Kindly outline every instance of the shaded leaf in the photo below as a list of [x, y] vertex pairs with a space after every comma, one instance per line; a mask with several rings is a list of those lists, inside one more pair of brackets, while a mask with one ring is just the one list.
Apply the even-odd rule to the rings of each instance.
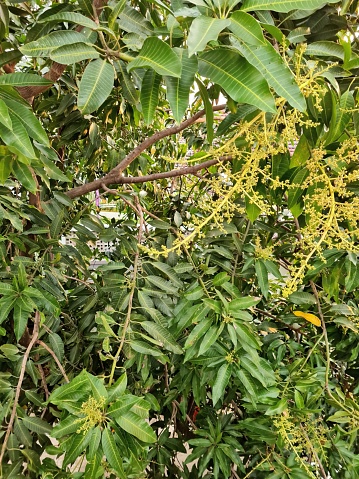
[[101, 59], [99, 59], [89, 63], [85, 70], [79, 85], [78, 106], [83, 115], [91, 113], [100, 107], [110, 94], [112, 90], [114, 82], [114, 70], [111, 64]]

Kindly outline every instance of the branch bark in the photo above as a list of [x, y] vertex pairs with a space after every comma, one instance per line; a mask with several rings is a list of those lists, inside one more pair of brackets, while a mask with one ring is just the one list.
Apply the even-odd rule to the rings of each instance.
[[[156, 133], [142, 142], [135, 148], [115, 167], [106, 175], [99, 179], [83, 185], [74, 188], [65, 193], [72, 199], [112, 184], [139, 183], [177, 176], [181, 176], [187, 174], [193, 174], [202, 169], [207, 168], [221, 161], [220, 159], [216, 160], [210, 160], [194, 167], [183, 168], [155, 174], [147, 176], [147, 179], [143, 180], [146, 176], [140, 177], [135, 177], [131, 178], [122, 176], [123, 171], [144, 151], [158, 141], [169, 136], [174, 135], [185, 129], [197, 121], [201, 117], [205, 115], [205, 110], [203, 109], [183, 122], [179, 125], [162, 130]], [[223, 110], [226, 105], [218, 105], [213, 107], [214, 111]], [[223, 157], [230, 159], [230, 157]]]

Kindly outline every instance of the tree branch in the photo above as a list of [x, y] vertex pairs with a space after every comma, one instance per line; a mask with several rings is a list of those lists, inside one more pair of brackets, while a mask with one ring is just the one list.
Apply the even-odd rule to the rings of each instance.
[[22, 384], [24, 379], [25, 371], [28, 358], [33, 347], [38, 340], [40, 320], [40, 314], [37, 310], [35, 314], [33, 333], [32, 338], [25, 352], [21, 365], [20, 373], [17, 385], [16, 390], [14, 401], [10, 418], [7, 428], [4, 440], [2, 446], [0, 456], [0, 466], [2, 463], [3, 459], [9, 438], [16, 415], [16, 411], [20, 396]]
[[[197, 169], [185, 172], [186, 168], [179, 169], [157, 174], [155, 175], [164, 175], [157, 178], [152, 175], [147, 175], [147, 180], [140, 180], [145, 177], [128, 178], [122, 176], [122, 172], [144, 151], [158, 141], [164, 138], [178, 133], [194, 123], [199, 118], [205, 115], [205, 110], [203, 109], [179, 125], [165, 129], [156, 133], [142, 142], [135, 148], [115, 167], [106, 175], [102, 178], [74, 188], [65, 193], [71, 198], [75, 198], [96, 190], [111, 184], [140, 183], [157, 179], [184, 175], [185, 174], [192, 174], [199, 170], [214, 165], [221, 160], [211, 160], [200, 165], [197, 165]], [[213, 107], [213, 111], [223, 110], [226, 105], [218, 105]], [[208, 165], [209, 161], [213, 163]], [[196, 167], [187, 167], [191, 169]], [[173, 173], [183, 171], [180, 173]]]
[[51, 355], [55, 361], [60, 371], [66, 382], [67, 383], [69, 383], [69, 379], [60, 361], [53, 350], [45, 343], [43, 341], [39, 340], [37, 340], [37, 344], [38, 344], [44, 348], [47, 352], [51, 354]]

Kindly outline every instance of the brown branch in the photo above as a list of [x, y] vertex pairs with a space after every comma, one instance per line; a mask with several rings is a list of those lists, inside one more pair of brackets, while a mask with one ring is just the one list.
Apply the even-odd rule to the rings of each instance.
[[[166, 137], [177, 134], [191, 125], [196, 122], [197, 119], [205, 115], [205, 110], [203, 109], [179, 125], [161, 130], [145, 140], [135, 148], [115, 167], [105, 176], [102, 178], [74, 188], [65, 193], [72, 199], [102, 188], [102, 185], [108, 186], [110, 184], [140, 183], [144, 181], [133, 181], [134, 180], [122, 176], [122, 172], [144, 151], [158, 141]], [[213, 111], [223, 110], [226, 105], [218, 105], [213, 107]], [[174, 174], [171, 176], [181, 176], [181, 174], [191, 174], [191, 172], [186, 173]], [[155, 178], [151, 175], [147, 175], [152, 178], [145, 181], [153, 181]], [[220, 160], [209, 160], [216, 163], [210, 163], [215, 164]], [[194, 172], [206, 167], [204, 166], [193, 171]], [[169, 173], [161, 173], [161, 175], [166, 175]], [[162, 178], [166, 178], [169, 176], [163, 176]], [[179, 170], [171, 170], [173, 172]], [[137, 177], [141, 179], [145, 177]], [[202, 164], [205, 165], [207, 162]]]
[[38, 344], [44, 348], [45, 350], [49, 352], [55, 361], [58, 367], [66, 382], [69, 383], [69, 379], [60, 361], [54, 352], [47, 344], [40, 340], [37, 340], [37, 344]]
[[33, 347], [38, 340], [40, 320], [40, 313], [36, 310], [34, 321], [34, 325], [32, 338], [25, 352], [21, 365], [20, 373], [17, 385], [16, 390], [14, 401], [10, 418], [7, 428], [4, 440], [2, 446], [0, 456], [0, 465], [2, 464], [4, 455], [11, 432], [16, 415], [16, 411], [20, 396], [22, 384], [24, 379], [26, 366], [30, 353]]

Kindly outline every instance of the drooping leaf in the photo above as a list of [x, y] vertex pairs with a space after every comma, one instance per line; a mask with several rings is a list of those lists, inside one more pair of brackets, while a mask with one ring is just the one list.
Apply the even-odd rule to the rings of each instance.
[[65, 65], [79, 62], [83, 60], [90, 59], [95, 59], [99, 58], [99, 53], [91, 46], [84, 43], [74, 43], [70, 45], [65, 45], [55, 49], [50, 52], [49, 56], [52, 60]]
[[179, 123], [182, 119], [185, 112], [189, 105], [189, 97], [190, 89], [193, 83], [194, 77], [198, 67], [198, 63], [196, 57], [188, 58], [188, 50], [177, 48], [173, 48], [174, 52], [179, 56], [182, 66], [181, 77], [166, 76], [165, 81], [167, 89], [166, 94], [175, 120]]
[[[272, 10], [278, 12], [288, 13], [292, 10], [312, 10], [317, 9], [323, 6], [323, 0], [260, 0], [245, 0], [243, 4], [241, 9], [245, 11]], [[336, 0], [330, 0], [326, 3], [336, 3]]]
[[47, 422], [41, 419], [36, 417], [24, 416], [22, 419], [23, 424], [31, 431], [32, 431], [38, 434], [51, 434], [52, 428]]
[[259, 259], [255, 262], [255, 270], [258, 283], [259, 286], [262, 293], [265, 298], [267, 298], [269, 290], [268, 273], [267, 269], [263, 261]]
[[275, 107], [274, 100], [269, 90], [267, 82], [259, 75], [257, 70], [239, 55], [232, 51], [226, 49], [220, 48], [203, 54], [199, 57], [199, 70], [200, 74], [221, 85], [228, 94], [236, 101], [254, 105], [264, 111], [275, 112]]
[[231, 377], [232, 369], [231, 365], [226, 361], [219, 369], [216, 374], [216, 378], [214, 384], [212, 388], [212, 397], [213, 405], [215, 406], [220, 398], [222, 398], [229, 381], [230, 377]]
[[119, 61], [114, 63], [116, 70], [119, 75], [119, 79], [123, 92], [124, 97], [133, 105], [137, 105], [139, 101], [139, 93], [136, 89], [132, 80], [130, 76], [127, 71], [125, 63], [123, 61]]
[[77, 25], [81, 25], [90, 29], [98, 29], [98, 24], [89, 18], [79, 13], [75, 12], [62, 12], [57, 14], [48, 16], [48, 17], [40, 19], [39, 23], [45, 22], [47, 23], [54, 22], [58, 23], [59, 22], [66, 22], [73, 23]]
[[196, 82], [198, 86], [203, 103], [206, 114], [207, 137], [209, 144], [211, 144], [213, 140], [214, 133], [213, 126], [214, 120], [213, 122], [214, 117], [213, 108], [211, 101], [210, 101], [208, 92], [206, 88], [203, 83], [199, 80], [196, 81]]
[[190, 57], [195, 53], [203, 51], [209, 41], [213, 40], [217, 40], [219, 33], [224, 29], [230, 25], [230, 20], [225, 19], [212, 18], [202, 15], [194, 19], [192, 23], [189, 31], [187, 43], [188, 45], [188, 57]]
[[83, 115], [91, 113], [101, 106], [111, 93], [114, 82], [114, 70], [111, 64], [101, 59], [97, 59], [88, 64], [85, 70], [79, 85], [78, 106]]
[[51, 85], [52, 83], [51, 81], [39, 75], [28, 73], [12, 73], [0, 76], [0, 85], [20, 86], [24, 86]]
[[257, 45], [255, 46], [265, 45], [265, 41], [261, 27], [257, 20], [252, 16], [242, 11], [237, 11], [232, 14], [230, 18], [231, 22], [228, 28], [233, 32], [236, 37], [242, 40], [246, 43], [250, 45]]
[[159, 93], [161, 78], [153, 69], [148, 69], [144, 75], [141, 87], [140, 99], [145, 123], [148, 125], [152, 123], [156, 110], [159, 98]]
[[149, 424], [134, 413], [129, 411], [116, 419], [116, 421], [122, 429], [129, 433], [133, 435], [142, 441], [146, 443], [152, 443], [156, 441], [156, 435], [155, 433]]
[[176, 354], [182, 354], [182, 350], [176, 342], [170, 332], [158, 324], [150, 321], [141, 322], [141, 326], [152, 336], [163, 344], [166, 349], [171, 351]]
[[102, 433], [102, 445], [103, 451], [109, 464], [114, 470], [120, 479], [126, 479], [126, 475], [123, 468], [122, 461], [119, 448], [114, 439], [113, 434], [110, 429], [111, 428], [106, 427]]
[[12, 123], [12, 129], [10, 130], [0, 123], [0, 136], [4, 142], [6, 144], [17, 153], [21, 154], [28, 158], [37, 158], [26, 130], [23, 125], [16, 116], [10, 114], [11, 119]]
[[150, 22], [145, 19], [137, 10], [127, 5], [126, 5], [123, 10], [119, 15], [118, 22], [120, 28], [125, 31], [129, 32], [133, 32], [138, 34], [144, 37], [147, 37], [153, 34], [153, 28]]
[[72, 440], [70, 441], [68, 449], [66, 451], [63, 461], [63, 467], [73, 463], [85, 450], [91, 440], [93, 432], [93, 428], [84, 433], [81, 432], [72, 436]]
[[279, 54], [268, 41], [263, 45], [255, 46], [237, 42], [233, 43], [237, 50], [241, 52], [245, 59], [255, 67], [267, 81], [270, 86], [276, 91], [276, 93], [286, 99], [292, 106], [300, 111], [306, 111], [306, 102], [304, 97], [295, 81], [293, 74], [283, 61]]
[[71, 45], [75, 43], [88, 43], [88, 39], [83, 33], [70, 30], [63, 30], [61, 31], [56, 31], [44, 36], [37, 40], [28, 43], [21, 47], [21, 52], [25, 55], [32, 57], [33, 56], [48, 56], [52, 50], [67, 45]]
[[160, 75], [179, 77], [181, 76], [181, 64], [180, 60], [174, 51], [170, 47], [170, 46], [158, 38], [156, 37], [151, 37], [146, 39], [138, 56], [128, 64], [128, 72], [136, 68], [151, 68], [157, 72]]

